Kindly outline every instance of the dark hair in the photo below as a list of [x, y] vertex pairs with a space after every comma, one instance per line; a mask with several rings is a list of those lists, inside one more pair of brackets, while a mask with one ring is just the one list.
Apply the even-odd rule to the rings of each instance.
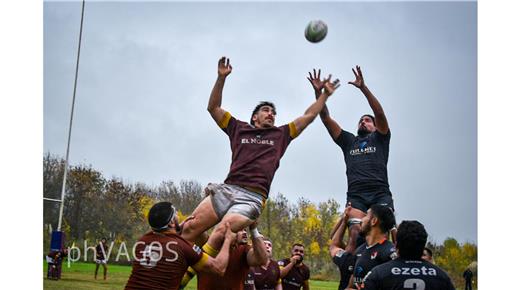
[[176, 213], [175, 207], [169, 202], [159, 202], [152, 206], [149, 212], [148, 217], [148, 221], [153, 230], [158, 232], [163, 231], [167, 229], [169, 224]]
[[399, 251], [399, 256], [405, 259], [420, 260], [427, 241], [427, 233], [424, 227], [420, 222], [416, 221], [403, 221], [399, 226], [396, 237], [396, 247]]
[[433, 253], [431, 249], [427, 247], [424, 247], [424, 249], [428, 254], [430, 257], [433, 257]]
[[259, 111], [261, 107], [265, 106], [269, 106], [273, 109], [274, 113], [275, 114], [276, 114], [276, 110], [275, 105], [271, 102], [266, 101], [262, 101], [255, 107], [251, 115], [250, 122], [250, 124], [254, 126], [253, 116]]
[[369, 114], [365, 114], [360, 117], [360, 122], [362, 118], [366, 116], [370, 118], [374, 124], [375, 126], [376, 124], [375, 117]]
[[300, 243], [294, 243], [291, 248], [294, 248], [296, 246], [304, 247], [304, 245]]
[[377, 204], [373, 204], [370, 208], [373, 215], [379, 219], [379, 225], [381, 230], [385, 233], [389, 231], [394, 227], [396, 222], [394, 214], [391, 208], [390, 207]]

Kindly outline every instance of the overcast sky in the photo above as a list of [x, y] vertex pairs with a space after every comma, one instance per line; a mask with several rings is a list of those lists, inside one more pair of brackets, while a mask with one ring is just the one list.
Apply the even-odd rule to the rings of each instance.
[[[222, 107], [238, 118], [247, 121], [254, 106], [261, 100], [273, 101], [277, 106], [277, 125], [283, 125], [301, 115], [314, 99], [313, 90], [306, 78], [308, 71], [315, 67], [340, 79], [343, 84], [328, 101], [331, 114], [345, 130], [354, 131], [359, 117], [371, 111], [364, 96], [347, 81], [355, 79], [350, 69], [358, 64], [362, 67], [366, 83], [384, 107], [392, 133], [388, 171], [398, 220], [416, 219], [424, 223], [433, 241], [440, 242], [447, 237], [454, 237], [460, 241], [477, 242], [477, 2], [252, 3], [86, 2], [82, 46], [70, 156], [70, 164], [90, 164], [108, 177], [116, 176], [128, 181], [156, 185], [165, 180], [195, 179], [203, 184], [224, 181], [232, 158], [228, 138], [216, 125], [206, 110], [209, 94], [217, 76], [217, 60], [224, 55], [230, 58], [234, 69], [225, 84]], [[72, 96], [82, 2], [44, 2], [44, 150], [64, 157]], [[302, 197], [318, 202], [333, 198], [343, 206], [346, 196], [345, 166], [340, 148], [334, 144], [318, 117], [288, 148], [273, 181], [271, 195], [281, 192], [293, 202]], [[308, 43], [302, 35], [306, 24], [312, 19], [321, 19], [328, 24], [329, 32], [325, 40], [317, 44]]]

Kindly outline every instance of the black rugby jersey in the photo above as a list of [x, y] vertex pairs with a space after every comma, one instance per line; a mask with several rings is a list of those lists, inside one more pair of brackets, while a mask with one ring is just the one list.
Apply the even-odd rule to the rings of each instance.
[[346, 166], [346, 172], [348, 184], [348, 193], [354, 193], [377, 192], [390, 192], [388, 180], [387, 167], [389, 152], [389, 146], [391, 134], [389, 130], [385, 136], [377, 131], [371, 133], [364, 137], [356, 136], [349, 132], [342, 130], [338, 138], [333, 141], [342, 149]]
[[397, 254], [393, 243], [385, 239], [384, 240], [373, 245], [369, 247], [366, 243], [363, 244], [357, 248], [354, 254], [356, 259], [353, 272], [353, 277], [354, 287], [356, 284], [361, 285], [363, 279], [370, 270], [376, 266], [392, 260], [396, 258]]
[[375, 267], [368, 273], [364, 279], [364, 290], [372, 290], [379, 289], [384, 290], [413, 289], [422, 290], [426, 289], [431, 290], [455, 290], [455, 289], [449, 277], [441, 268], [426, 261], [420, 260], [407, 260], [400, 258], [394, 260]]

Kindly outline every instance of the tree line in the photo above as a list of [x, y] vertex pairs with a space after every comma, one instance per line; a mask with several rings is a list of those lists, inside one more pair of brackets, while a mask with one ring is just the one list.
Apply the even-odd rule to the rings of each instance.
[[[147, 212], [156, 201], [170, 201], [175, 205], [182, 221], [190, 214], [204, 197], [204, 188], [197, 180], [164, 181], [155, 186], [142, 183], [129, 183], [118, 177], [106, 177], [90, 165], [80, 164], [69, 167], [65, 197], [62, 229], [66, 235], [66, 245], [82, 245], [86, 242], [90, 246], [94, 246], [103, 237], [114, 244], [115, 249], [123, 242], [131, 244], [138, 240], [149, 228], [146, 218]], [[259, 231], [273, 241], [273, 257], [279, 259], [289, 257], [292, 244], [297, 242], [305, 245], [305, 263], [310, 267], [312, 279], [339, 280], [339, 274], [336, 266], [332, 263], [328, 250], [331, 230], [343, 211], [338, 202], [333, 199], [317, 203], [301, 198], [294, 202], [289, 201], [282, 193], [271, 194], [259, 221]], [[477, 260], [477, 245], [469, 243], [460, 244], [454, 238], [448, 238], [440, 245], [429, 243], [428, 246], [433, 250], [436, 263], [448, 272], [457, 286], [463, 286], [462, 272], [473, 262]], [[43, 159], [43, 196], [49, 198], [60, 199], [65, 161], [61, 158], [47, 153]], [[43, 251], [44, 255], [49, 251], [51, 230], [57, 228], [59, 209], [59, 204], [51, 201], [44, 201], [43, 229], [44, 233]], [[115, 250], [109, 259], [114, 260]]]

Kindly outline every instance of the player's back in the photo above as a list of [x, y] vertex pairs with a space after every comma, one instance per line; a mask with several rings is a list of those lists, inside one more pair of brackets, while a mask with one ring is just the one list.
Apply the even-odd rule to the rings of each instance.
[[422, 290], [426, 289], [431, 290], [455, 290], [455, 289], [448, 275], [441, 268], [426, 261], [420, 260], [407, 260], [400, 258], [393, 260], [375, 267], [365, 276], [364, 283], [364, 290], [376, 289], [391, 290], [413, 289]]
[[188, 267], [198, 262], [202, 257], [202, 251], [196, 246], [191, 244], [176, 234], [170, 233], [163, 233], [149, 232], [142, 237], [137, 243], [135, 249], [135, 260], [132, 266], [132, 272], [125, 289], [178, 289], [182, 278]]

